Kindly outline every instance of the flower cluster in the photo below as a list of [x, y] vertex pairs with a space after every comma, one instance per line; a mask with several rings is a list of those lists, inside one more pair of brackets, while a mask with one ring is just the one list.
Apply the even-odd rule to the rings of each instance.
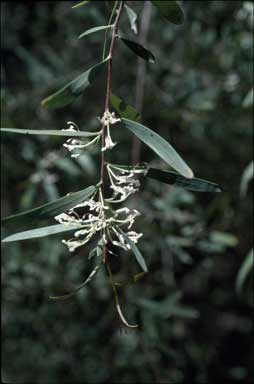
[[[68, 211], [57, 216], [55, 218], [60, 224], [71, 225], [76, 224], [80, 225], [80, 229], [75, 232], [74, 237], [68, 240], [63, 240], [63, 243], [67, 245], [71, 253], [77, 248], [86, 244], [97, 233], [102, 233], [103, 243], [106, 244], [110, 241], [114, 245], [126, 250], [130, 249], [129, 245], [126, 241], [126, 236], [136, 244], [143, 233], [137, 233], [131, 229], [137, 216], [140, 215], [139, 211], [125, 207], [114, 210], [111, 208], [110, 204], [124, 201], [131, 194], [137, 191], [139, 186], [139, 181], [134, 179], [135, 173], [145, 173], [144, 169], [137, 169], [133, 168], [127, 169], [120, 166], [115, 166], [111, 164], [107, 164], [107, 168], [113, 191], [113, 196], [108, 199], [104, 199], [102, 193], [101, 188], [98, 188], [98, 198], [96, 202], [95, 198], [95, 194], [92, 198], [77, 205]], [[81, 208], [85, 208], [89, 211], [82, 215], [77, 212]]]
[[[74, 237], [70, 239], [61, 241], [68, 246], [70, 252], [74, 251], [78, 248], [88, 243], [93, 236], [99, 233], [102, 238], [103, 245], [110, 242], [114, 245], [125, 250], [131, 249], [128, 240], [137, 243], [142, 234], [132, 230], [135, 219], [140, 213], [136, 210], [125, 207], [113, 210], [111, 204], [124, 202], [128, 197], [139, 190], [140, 183], [136, 176], [138, 174], [146, 174], [146, 167], [130, 167], [122, 166], [106, 163], [106, 167], [110, 183], [110, 188], [113, 192], [111, 197], [105, 199], [103, 195], [101, 187], [98, 186], [97, 190], [93, 196], [87, 201], [82, 202], [71, 209], [55, 217], [58, 222], [65, 225], [78, 225], [80, 228], [74, 233]], [[116, 144], [112, 140], [110, 133], [110, 126], [120, 121], [120, 119], [116, 118], [114, 112], [105, 111], [103, 117], [98, 119], [105, 128], [105, 142], [101, 149], [103, 151], [113, 148]], [[102, 135], [102, 131], [94, 133], [89, 133], [93, 138], [88, 142], [75, 138], [69, 138], [64, 145], [71, 152], [79, 149], [83, 149], [97, 142]], [[78, 126], [72, 122], [68, 122], [68, 129], [65, 131], [75, 132], [79, 131]], [[81, 153], [72, 153], [71, 157], [77, 157]], [[80, 215], [80, 211], [85, 212]]]

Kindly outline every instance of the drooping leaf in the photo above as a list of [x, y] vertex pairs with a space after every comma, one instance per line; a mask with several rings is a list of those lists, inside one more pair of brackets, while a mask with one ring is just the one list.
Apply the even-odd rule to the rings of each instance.
[[91, 186], [80, 191], [68, 194], [68, 195], [33, 209], [25, 212], [9, 216], [1, 220], [1, 225], [8, 227], [11, 226], [23, 225], [27, 226], [33, 223], [43, 221], [51, 218], [67, 210], [72, 208], [76, 205], [89, 198], [96, 192], [96, 186]]
[[91, 0], [85, 0], [87, 1], [83, 1], [78, 3], [73, 6], [72, 5], [72, 9], [79, 8], [83, 6], [88, 4], [90, 1]]
[[236, 290], [238, 294], [240, 294], [242, 290], [246, 278], [251, 271], [252, 269], [253, 271], [254, 257], [253, 248], [252, 248], [245, 258], [238, 272], [236, 280]]
[[140, 44], [131, 40], [123, 38], [124, 37], [119, 36], [120, 40], [133, 52], [138, 56], [151, 63], [153, 63], [155, 62], [155, 58], [153, 54], [148, 50], [145, 48]]
[[176, 185], [185, 189], [193, 191], [202, 192], [220, 192], [222, 191], [219, 185], [202, 179], [196, 178], [189, 179], [171, 171], [165, 171], [153, 168], [149, 168], [146, 176], [164, 183], [172, 185]]
[[80, 39], [86, 36], [94, 33], [100, 31], [107, 29], [109, 29], [113, 27], [113, 25], [109, 25], [105, 26], [101, 26], [92, 28], [87, 30], [80, 35], [79, 38]]
[[90, 68], [86, 71], [70, 82], [58, 91], [48, 97], [42, 101], [42, 106], [51, 109], [59, 108], [65, 106], [69, 104], [76, 98], [82, 95], [87, 88], [94, 82], [104, 67], [106, 62], [109, 60], [107, 58], [101, 62]]
[[49, 298], [53, 300], [65, 300], [70, 298], [77, 294], [79, 290], [80, 290], [91, 281], [94, 275], [96, 274], [100, 267], [101, 267], [102, 263], [101, 263], [97, 265], [93, 270], [85, 281], [73, 291], [70, 293], [65, 295], [59, 296], [50, 296]]
[[110, 98], [110, 102], [113, 108], [117, 111], [120, 116], [134, 121], [139, 121], [140, 119], [140, 115], [136, 109], [126, 103], [125, 102], [124, 100], [112, 93], [111, 92]]
[[123, 236], [128, 245], [129, 245], [135, 256], [137, 261], [144, 272], [148, 272], [148, 269], [145, 261], [141, 253], [135, 243], [120, 229], [121, 233]]
[[2, 240], [2, 242], [12, 242], [37, 238], [49, 236], [60, 233], [65, 232], [66, 232], [78, 229], [82, 229], [82, 225], [62, 224], [55, 224], [57, 225], [52, 225], [44, 227], [33, 229], [26, 231], [16, 233], [7, 237]]
[[123, 118], [122, 121], [125, 127], [128, 129], [155, 152], [159, 156], [173, 168], [181, 174], [187, 178], [191, 178], [194, 176], [192, 171], [180, 156], [170, 144], [164, 139], [162, 137], [145, 126], [139, 123]]
[[90, 137], [98, 135], [98, 132], [89, 132], [79, 131], [51, 130], [31, 130], [27, 129], [9, 128], [0, 128], [0, 132], [15, 133], [27, 135], [52, 135], [56, 136], [75, 137]]
[[126, 10], [128, 16], [132, 31], [136, 34], [138, 33], [137, 26], [137, 14], [129, 7], [125, 4], [124, 6]]
[[175, 23], [173, 24], [179, 25], [183, 23], [184, 21], [184, 14], [182, 9], [178, 2], [173, 0], [165, 1], [166, 0], [160, 1], [154, 0], [156, 1], [152, 1], [153, 5], [156, 6], [160, 14], [170, 22]]

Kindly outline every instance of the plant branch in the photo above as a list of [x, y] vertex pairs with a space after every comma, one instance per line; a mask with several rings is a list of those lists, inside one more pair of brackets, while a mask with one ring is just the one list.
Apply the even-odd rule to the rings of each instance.
[[[142, 115], [144, 95], [145, 88], [146, 70], [146, 62], [142, 59], [138, 57], [138, 65], [136, 81], [136, 96], [135, 107], [140, 114]], [[151, 17], [152, 6], [150, 1], [145, 1], [144, 6], [142, 12], [140, 30], [139, 38], [138, 40], [141, 45], [146, 46], [147, 38], [149, 30], [150, 23]], [[140, 162], [140, 152], [141, 144], [139, 139], [135, 136], [133, 137], [132, 152], [132, 164], [135, 165]]]
[[[121, 1], [119, 7], [116, 12], [116, 17], [113, 25], [113, 29], [110, 48], [109, 51], [108, 67], [107, 82], [106, 95], [105, 104], [105, 108], [104, 112], [105, 112], [109, 111], [110, 95], [111, 91], [112, 73], [112, 61], [115, 44], [115, 42], [117, 37], [117, 33], [118, 25], [121, 14], [123, 7], [123, 1]], [[105, 155], [104, 151], [102, 151], [101, 160], [101, 164], [100, 181], [102, 188], [102, 192], [103, 194], [104, 186], [104, 179], [105, 159]], [[103, 125], [102, 128], [102, 149], [105, 145], [105, 125]]]

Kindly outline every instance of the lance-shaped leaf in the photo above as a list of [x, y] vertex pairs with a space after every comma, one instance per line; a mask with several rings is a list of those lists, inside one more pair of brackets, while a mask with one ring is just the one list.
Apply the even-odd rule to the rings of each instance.
[[82, 229], [82, 225], [62, 224], [55, 224], [57, 225], [52, 225], [21, 232], [11, 235], [3, 239], [2, 242], [12, 242], [37, 238], [49, 236], [60, 233], [65, 232], [72, 231], [78, 229]]
[[252, 88], [245, 97], [242, 103], [242, 106], [245, 108], [251, 107], [253, 104], [253, 88]]
[[137, 14], [129, 7], [125, 4], [124, 6], [126, 10], [128, 16], [132, 31], [136, 34], [138, 33], [137, 26], [136, 21], [137, 23]]
[[119, 36], [120, 40], [133, 52], [138, 56], [151, 63], [153, 63], [155, 62], [155, 58], [153, 54], [148, 50], [145, 48], [140, 44], [131, 40], [123, 38], [122, 36]]
[[136, 109], [126, 103], [125, 102], [124, 100], [112, 93], [111, 92], [110, 98], [110, 102], [112, 106], [120, 116], [120, 117], [129, 119], [135, 121], [139, 121], [140, 119], [140, 115]]
[[100, 31], [107, 29], [109, 29], [113, 27], [113, 25], [108, 25], [104, 26], [101, 26], [92, 28], [87, 30], [80, 35], [79, 38], [80, 39], [86, 36], [94, 33]]
[[82, 6], [86, 5], [91, 1], [89, 0], [85, 0], [87, 1], [83, 1], [78, 3], [71, 7], [73, 8], [73, 9], [82, 7]]
[[153, 1], [152, 2], [154, 6], [156, 6], [160, 14], [170, 22], [171, 22], [178, 25], [182, 24], [184, 21], [184, 14], [182, 9], [178, 3], [178, 2], [173, 0], [165, 1], [166, 0], [160, 1], [155, 1], [157, 0]]
[[51, 135], [55, 136], [76, 137], [91, 137], [96, 136], [100, 133], [98, 132], [86, 132], [82, 131], [58, 130], [31, 130], [27, 129], [9, 128], [0, 128], [0, 132], [14, 133], [28, 135]]
[[145, 261], [141, 253], [135, 243], [119, 228], [119, 229], [125, 240], [130, 247], [134, 254], [138, 263], [143, 270], [144, 272], [148, 272], [148, 269]]
[[153, 168], [149, 168], [146, 176], [164, 183], [172, 185], [176, 185], [188, 190], [200, 192], [220, 192], [222, 191], [219, 185], [202, 179], [196, 178], [192, 178], [190, 179], [182, 176], [174, 172], [170, 171], [164, 171], [157, 169]]
[[97, 272], [101, 266], [103, 264], [101, 263], [99, 264], [98, 264], [90, 274], [86, 280], [79, 286], [74, 290], [71, 293], [60, 296], [50, 296], [49, 298], [53, 300], [65, 300], [70, 298], [77, 294], [79, 290], [80, 290], [91, 281], [93, 277]]
[[67, 210], [72, 208], [76, 205], [89, 198], [95, 193], [97, 188], [94, 185], [80, 191], [68, 194], [68, 195], [43, 205], [31, 210], [18, 214], [9, 216], [1, 220], [1, 225], [8, 227], [11, 226], [15, 226], [23, 224], [27, 226], [32, 223], [38, 223], [39, 221], [43, 221], [62, 213]]
[[248, 275], [253, 269], [254, 259], [253, 248], [252, 248], [244, 260], [238, 272], [236, 280], [236, 290], [238, 294], [240, 294], [242, 290], [244, 283]]
[[123, 118], [122, 121], [125, 127], [128, 129], [155, 152], [158, 155], [173, 168], [177, 171], [184, 176], [188, 178], [193, 178], [193, 173], [192, 171], [180, 156], [170, 144], [164, 139], [162, 137], [145, 126], [136, 122]]
[[104, 67], [106, 62], [109, 60], [107, 58], [101, 62], [90, 68], [86, 71], [70, 82], [58, 91], [48, 97], [42, 101], [42, 106], [51, 109], [59, 108], [65, 106], [69, 104], [76, 98], [82, 95], [87, 88], [94, 82]]

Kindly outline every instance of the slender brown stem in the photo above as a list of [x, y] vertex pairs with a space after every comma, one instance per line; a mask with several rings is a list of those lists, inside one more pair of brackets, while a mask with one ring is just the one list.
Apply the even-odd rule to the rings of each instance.
[[[119, 7], [116, 12], [116, 17], [113, 25], [113, 29], [110, 48], [109, 51], [108, 67], [107, 82], [106, 94], [105, 105], [105, 112], [109, 111], [110, 96], [111, 92], [112, 74], [112, 62], [115, 43], [117, 37], [117, 33], [118, 25], [121, 14], [123, 7], [123, 1], [121, 1]], [[106, 152], [102, 151], [101, 160], [101, 165], [100, 180], [102, 191], [103, 194], [104, 186], [104, 180], [105, 158], [105, 153]], [[102, 130], [102, 149], [105, 145], [105, 125], [103, 125]]]

